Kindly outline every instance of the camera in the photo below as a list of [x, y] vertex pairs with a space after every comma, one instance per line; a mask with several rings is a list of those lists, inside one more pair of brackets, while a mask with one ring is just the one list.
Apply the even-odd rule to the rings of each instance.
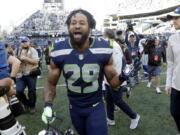
[[123, 44], [125, 43], [125, 38], [126, 32], [124, 30], [120, 29], [118, 29], [115, 33], [115, 38], [118, 43]]
[[134, 30], [133, 27], [134, 26], [137, 24], [130, 22], [132, 21], [129, 21], [125, 24], [127, 24], [127, 30], [125, 31], [133, 31]]
[[2, 95], [0, 98], [0, 135], [26, 135], [25, 130], [24, 132], [25, 127], [21, 126], [17, 120], [15, 118], [10, 109], [9, 104]]

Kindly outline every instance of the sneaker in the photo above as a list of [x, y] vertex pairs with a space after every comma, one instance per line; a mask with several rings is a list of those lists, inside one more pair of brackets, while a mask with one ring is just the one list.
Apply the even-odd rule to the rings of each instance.
[[161, 94], [161, 91], [159, 87], [156, 87], [156, 92], [159, 94]]
[[115, 120], [110, 120], [108, 117], [107, 119], [107, 125], [113, 126], [114, 124], [115, 126]]
[[150, 88], [152, 83], [153, 82], [148, 82], [147, 87]]
[[119, 107], [115, 105], [114, 110], [116, 112], [120, 110], [120, 108]]
[[38, 79], [42, 78], [42, 76], [37, 76]]
[[138, 125], [138, 123], [140, 119], [140, 115], [138, 113], [136, 117], [136, 118], [131, 120], [130, 129], [135, 129]]

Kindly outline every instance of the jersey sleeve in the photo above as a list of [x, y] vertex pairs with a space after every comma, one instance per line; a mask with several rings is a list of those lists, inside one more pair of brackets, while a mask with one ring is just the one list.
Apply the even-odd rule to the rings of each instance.
[[63, 54], [62, 56], [63, 50], [60, 48], [59, 47], [60, 43], [55, 43], [53, 49], [51, 51], [50, 55], [51, 59], [56, 66], [62, 69], [63, 65], [63, 58], [64, 60]]
[[112, 43], [109, 39], [108, 41], [105, 40], [103, 44], [105, 45], [103, 45], [104, 47], [104, 64], [107, 65], [108, 64], [110, 59], [113, 55], [113, 41]]

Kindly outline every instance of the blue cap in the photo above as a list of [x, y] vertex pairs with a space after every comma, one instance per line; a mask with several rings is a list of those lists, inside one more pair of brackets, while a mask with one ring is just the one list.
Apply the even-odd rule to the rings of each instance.
[[171, 13], [167, 15], [168, 20], [169, 19], [173, 19], [173, 17], [180, 17], [180, 7], [177, 8]]
[[20, 40], [22, 42], [27, 42], [31, 40], [27, 37], [21, 37]]

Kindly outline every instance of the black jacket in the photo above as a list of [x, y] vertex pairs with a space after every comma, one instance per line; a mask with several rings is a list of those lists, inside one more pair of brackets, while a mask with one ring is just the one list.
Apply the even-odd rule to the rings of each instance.
[[148, 54], [148, 65], [153, 66], [160, 66], [161, 64], [162, 53], [163, 53], [162, 47], [158, 46], [159, 47], [155, 47], [154, 45], [152, 46], [145, 46], [144, 50], [145, 54]]

